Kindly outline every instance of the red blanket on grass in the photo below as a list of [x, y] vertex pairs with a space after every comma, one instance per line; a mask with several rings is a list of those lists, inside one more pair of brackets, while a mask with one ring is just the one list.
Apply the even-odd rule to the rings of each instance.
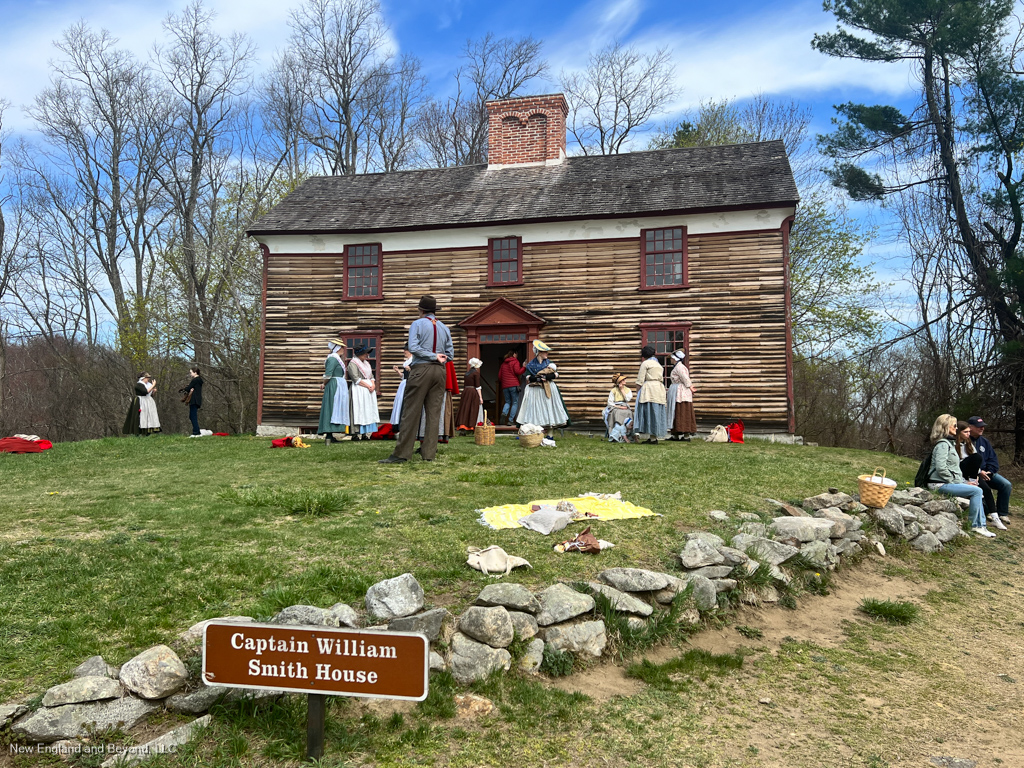
[[52, 448], [52, 444], [49, 440], [31, 441], [13, 437], [0, 439], [0, 452], [19, 453], [38, 453]]

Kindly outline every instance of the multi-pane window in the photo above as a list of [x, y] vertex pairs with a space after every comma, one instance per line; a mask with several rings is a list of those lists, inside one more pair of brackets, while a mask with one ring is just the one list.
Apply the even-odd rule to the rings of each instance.
[[[669, 387], [671, 370], [675, 365], [675, 361], [670, 357], [673, 352], [678, 349], [688, 350], [689, 323], [681, 323], [677, 325], [671, 324], [659, 324], [655, 327], [642, 327], [642, 345], [649, 345], [655, 348], [657, 358], [664, 368], [665, 384]], [[688, 356], [684, 363], [690, 368]]]
[[686, 227], [645, 230], [641, 233], [641, 287], [646, 289], [658, 288], [684, 287], [688, 284]]
[[481, 334], [479, 344], [488, 344], [510, 342], [526, 342], [526, 333], [502, 333], [500, 334]]
[[514, 285], [522, 283], [521, 258], [521, 237], [509, 237], [507, 238], [496, 238], [488, 240], [488, 261], [489, 265], [488, 286]]
[[346, 361], [352, 359], [355, 350], [364, 347], [368, 349], [369, 353], [367, 360], [374, 372], [375, 377], [377, 374], [377, 362], [379, 358], [380, 352], [382, 333], [378, 332], [376, 333], [356, 331], [353, 335], [343, 335], [346, 346]]
[[381, 298], [381, 261], [380, 246], [375, 243], [365, 245], [349, 245], [345, 247], [344, 259], [345, 265], [345, 299], [355, 299]]

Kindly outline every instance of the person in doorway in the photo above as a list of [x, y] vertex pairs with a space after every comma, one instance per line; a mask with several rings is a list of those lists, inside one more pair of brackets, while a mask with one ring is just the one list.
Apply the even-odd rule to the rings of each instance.
[[621, 442], [629, 442], [633, 421], [633, 413], [630, 404], [634, 394], [626, 385], [627, 376], [618, 373], [613, 378], [613, 386], [610, 391], [602, 415], [610, 441]]
[[525, 367], [527, 382], [515, 421], [520, 424], [534, 424], [545, 428], [550, 438], [553, 427], [560, 427], [569, 423], [569, 418], [555, 380], [558, 376], [557, 368], [548, 358], [551, 347], [539, 340], [535, 340], [532, 345], [536, 356]]
[[525, 368], [521, 363], [514, 349], [509, 349], [505, 354], [499, 368], [499, 386], [502, 390], [503, 404], [499, 421], [511, 425], [515, 419], [518, 410], [520, 397], [521, 379], [525, 372]]
[[[437, 423], [440, 418], [445, 392], [446, 380], [445, 363], [454, 356], [454, 348], [450, 332], [446, 325], [436, 318], [437, 305], [434, 296], [423, 295], [418, 304], [420, 317], [410, 325], [408, 345], [412, 358], [409, 377], [404, 395], [401, 424], [398, 439], [391, 455], [378, 462], [384, 464], [407, 462], [412, 456], [418, 421], [425, 407], [427, 423]], [[437, 435], [424, 435], [420, 453], [424, 461], [434, 461], [437, 450]]]
[[983, 508], [983, 492], [979, 485], [967, 483], [960, 470], [960, 462], [956, 447], [957, 421], [955, 417], [949, 414], [942, 414], [935, 420], [931, 432], [931, 440], [933, 444], [931, 467], [929, 474], [929, 489], [954, 496], [967, 498], [969, 502], [969, 521], [972, 532], [984, 537], [995, 537], [995, 534], [987, 530]]
[[412, 356], [407, 343], [403, 347], [403, 352], [404, 358], [401, 366], [393, 366], [393, 370], [402, 377], [394, 399], [390, 422], [396, 434], [400, 428], [401, 416], [405, 391], [407, 384]]
[[971, 436], [978, 452], [982, 457], [979, 478], [982, 484], [987, 484], [993, 493], [997, 495], [995, 499], [995, 514], [1003, 525], [1009, 525], [1010, 521], [1009, 503], [1013, 485], [999, 473], [1000, 465], [994, 448], [989, 440], [983, 436], [987, 425], [981, 416], [973, 416], [968, 419]]
[[346, 344], [341, 339], [333, 338], [328, 341], [329, 353], [325, 361], [325, 369], [321, 385], [323, 394], [319, 418], [318, 433], [325, 436], [325, 446], [337, 441], [336, 433], [344, 434], [350, 421], [349, 393], [346, 378], [346, 367], [343, 356]]
[[656, 356], [656, 351], [653, 346], [647, 345], [641, 349], [642, 362], [638, 373], [636, 383], [638, 388], [636, 412], [634, 429], [641, 441], [647, 444], [657, 444], [659, 439], [665, 437], [667, 432], [667, 411], [666, 407], [667, 395], [664, 383], [664, 370]]
[[156, 404], [153, 396], [156, 391], [156, 380], [149, 372], [142, 372], [134, 386], [135, 395], [129, 409], [123, 429], [123, 434], [134, 434], [140, 436], [147, 436], [161, 431], [160, 423]]
[[687, 368], [684, 364], [685, 354], [684, 350], [675, 350], [671, 357], [675, 364], [670, 375], [671, 382], [667, 395], [668, 418], [672, 435], [669, 439], [676, 441], [690, 441], [692, 435], [696, 434], [697, 429], [693, 404], [693, 396], [695, 392]]
[[370, 440], [370, 436], [378, 430], [379, 414], [375, 378], [369, 361], [369, 348], [360, 346], [354, 352], [347, 369], [348, 377], [352, 383], [351, 400], [353, 440]]
[[199, 437], [201, 434], [198, 422], [198, 411], [201, 407], [202, 403], [202, 394], [203, 380], [201, 376], [199, 366], [190, 368], [190, 380], [186, 386], [179, 391], [183, 394], [183, 401], [188, 405], [189, 411], [189, 416], [192, 428], [192, 432], [190, 437]]
[[482, 389], [480, 371], [483, 362], [477, 358], [471, 358], [468, 362], [468, 367], [465, 375], [463, 390], [458, 413], [455, 423], [460, 433], [474, 431], [478, 423], [483, 421]]

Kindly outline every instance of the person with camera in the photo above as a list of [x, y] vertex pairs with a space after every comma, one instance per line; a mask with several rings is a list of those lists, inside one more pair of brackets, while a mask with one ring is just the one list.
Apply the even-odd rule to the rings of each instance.
[[190, 368], [190, 380], [187, 385], [178, 391], [183, 395], [182, 402], [188, 405], [189, 409], [189, 416], [192, 427], [192, 433], [189, 437], [198, 437], [202, 435], [198, 423], [198, 411], [202, 404], [202, 394], [203, 380], [201, 377], [199, 366]]

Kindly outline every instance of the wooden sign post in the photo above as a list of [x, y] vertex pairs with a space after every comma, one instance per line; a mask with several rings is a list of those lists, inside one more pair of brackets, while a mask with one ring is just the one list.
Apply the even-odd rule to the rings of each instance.
[[308, 695], [307, 759], [319, 759], [323, 755], [326, 695], [400, 699], [423, 701], [428, 693], [429, 642], [425, 635], [418, 633], [338, 629], [332, 627], [220, 622], [212, 621], [205, 627], [203, 647], [203, 680], [207, 685], [303, 693]]

